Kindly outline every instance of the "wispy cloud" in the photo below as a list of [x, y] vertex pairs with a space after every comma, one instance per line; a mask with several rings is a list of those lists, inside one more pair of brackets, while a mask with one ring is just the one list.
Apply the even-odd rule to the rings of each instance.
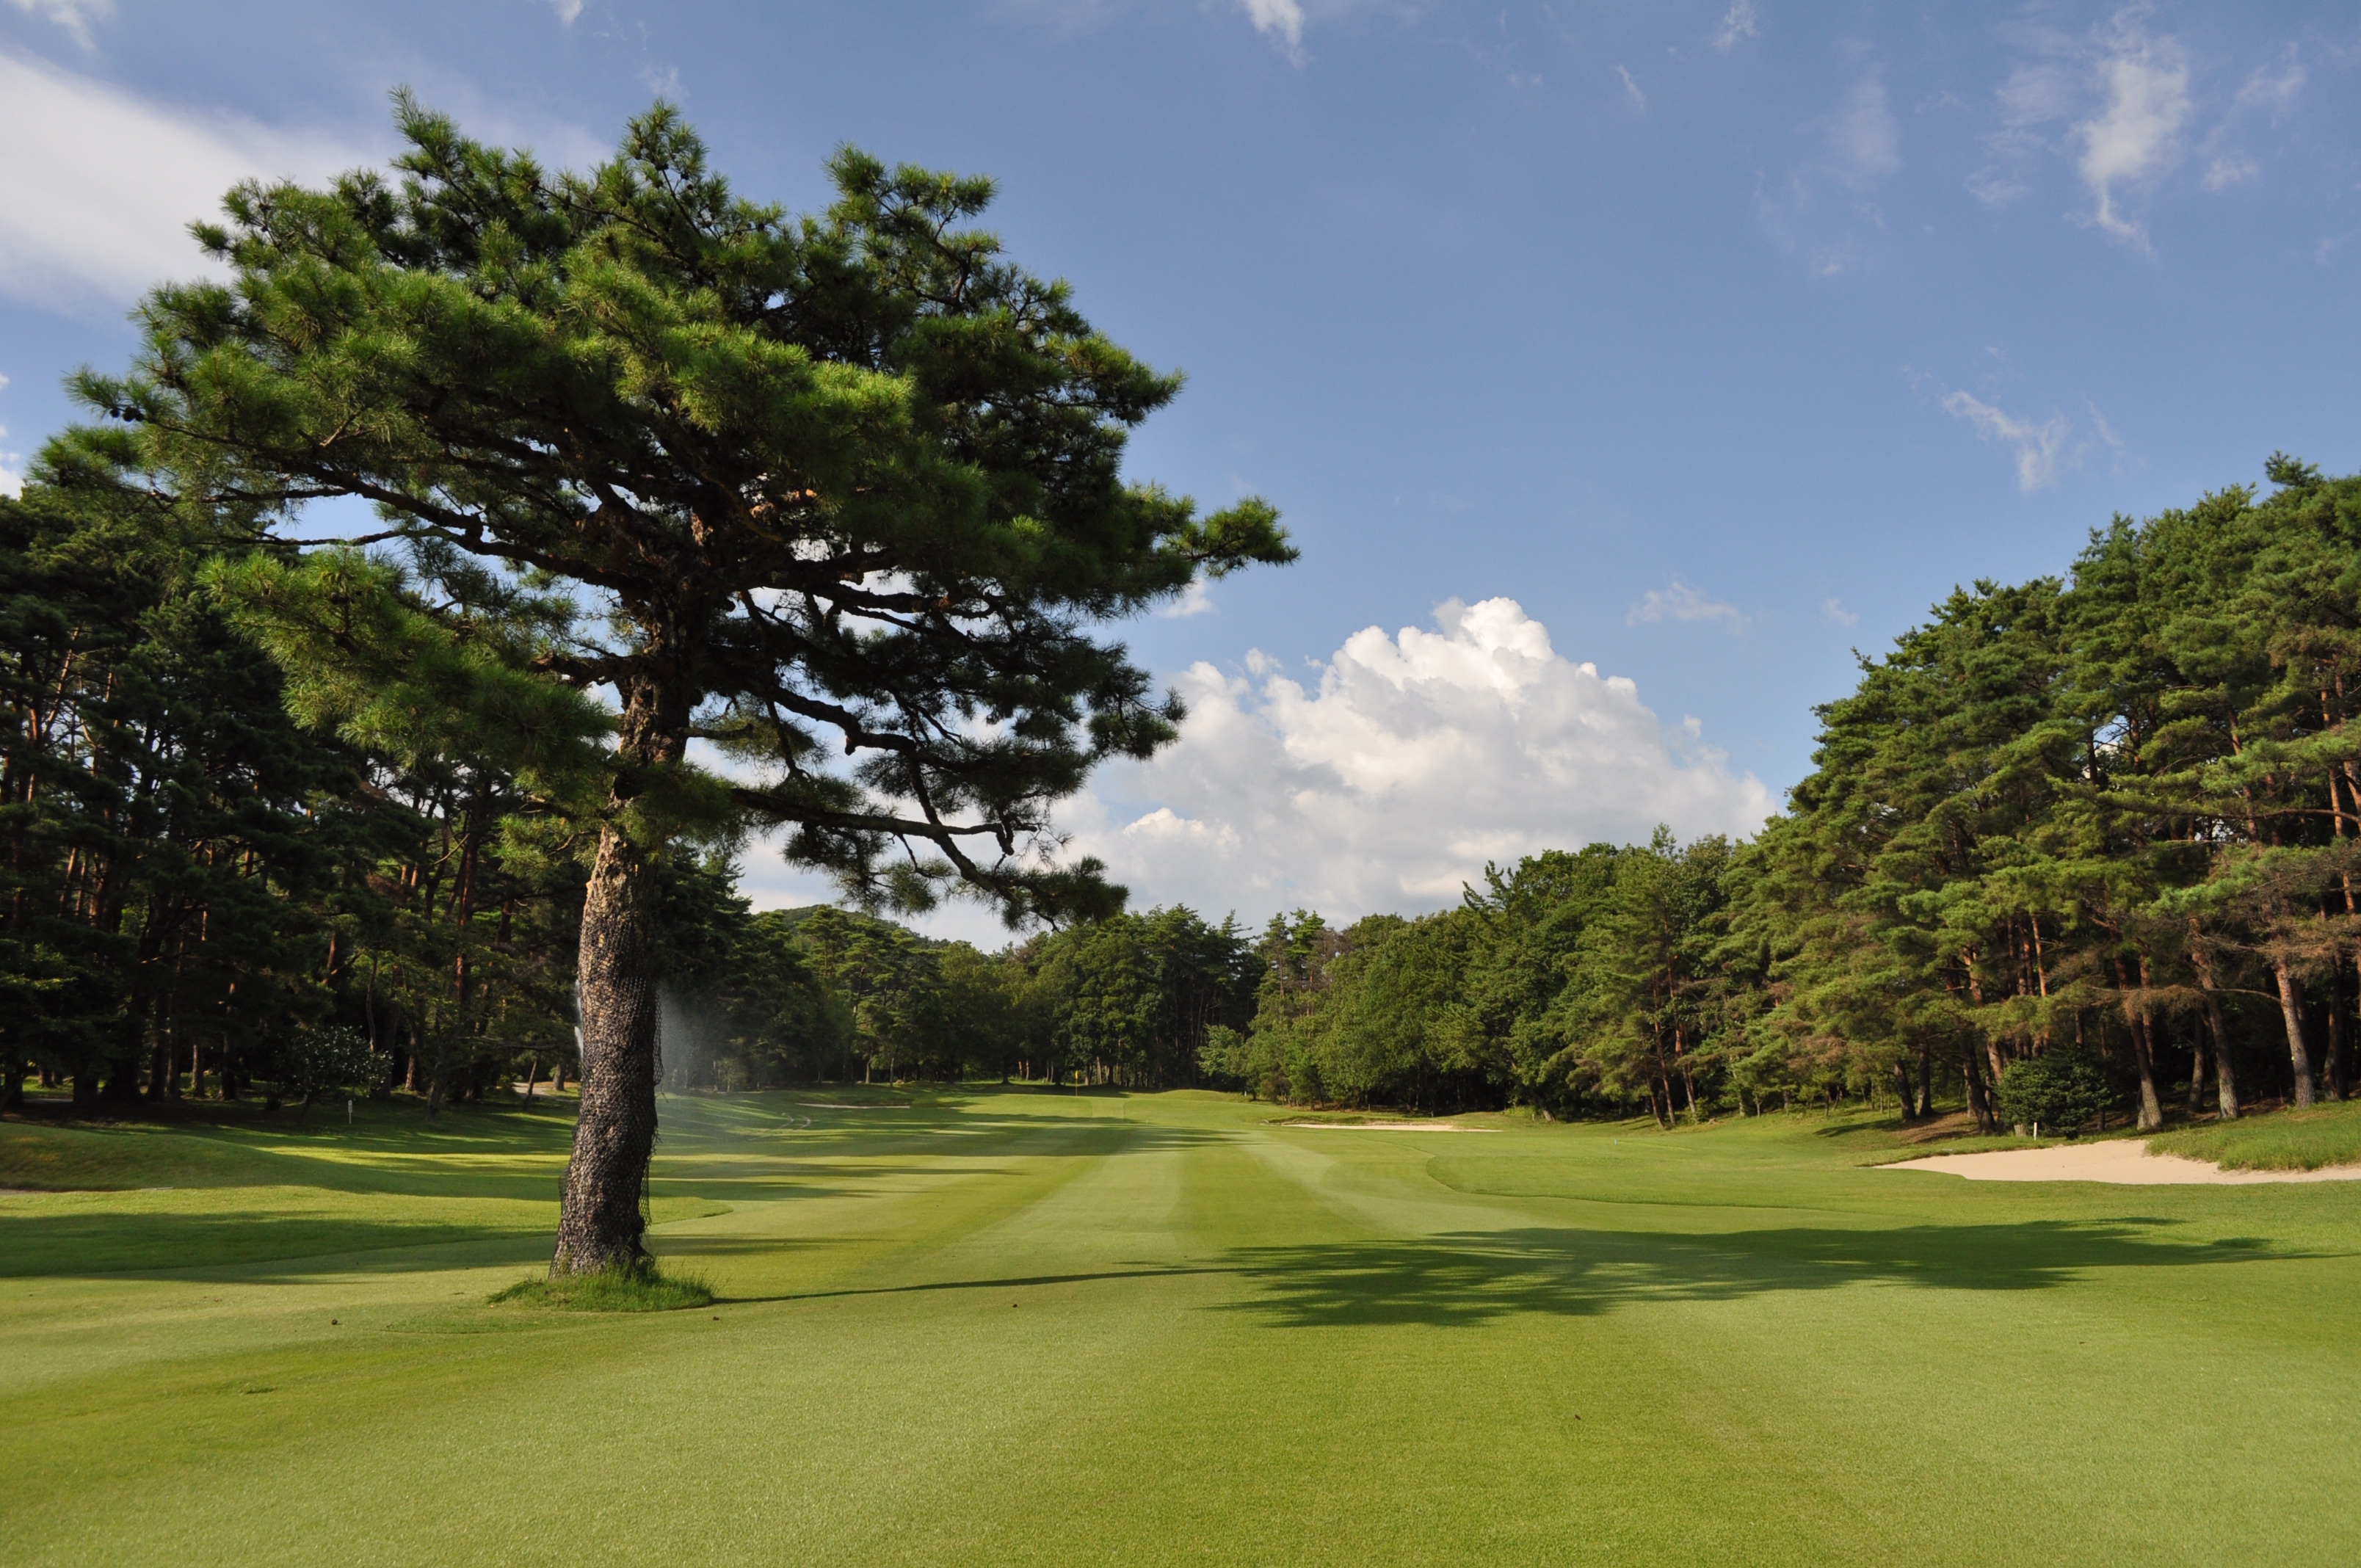
[[1282, 39], [1290, 53], [1300, 50], [1306, 15], [1298, 0], [1240, 0], [1257, 31]]
[[2278, 63], [2257, 68], [2241, 86], [2235, 100], [2242, 106], [2263, 108], [2276, 112], [2290, 107], [2307, 83], [2308, 72], [2305, 64], [2290, 51]]
[[1872, 64], [1846, 91], [1826, 119], [1827, 142], [1843, 178], [1857, 188], [1891, 175], [1901, 168], [1900, 134], [1879, 65]]
[[2176, 38], [2149, 37], [2128, 13], [2118, 19], [2111, 45], [2098, 63], [2105, 101], [2098, 115], [2075, 126], [2073, 134], [2083, 148], [2078, 170], [2096, 202], [2091, 221], [2113, 237], [2145, 251], [2150, 248], [2146, 227], [2119, 211], [2119, 190], [2150, 184], [2181, 161], [2180, 134], [2191, 110], [2188, 62]]
[[1734, 0], [1708, 41], [1718, 50], [1727, 53], [1743, 39], [1760, 37], [1758, 11], [1752, 0]]
[[1644, 108], [1647, 102], [1646, 95], [1631, 72], [1624, 65], [1618, 63], [1613, 68], [1628, 95], [1635, 105]]
[[585, 6], [585, 0], [548, 0], [550, 7], [562, 25], [570, 27], [581, 15]]
[[2232, 156], [2212, 158], [2208, 162], [2201, 182], [2205, 190], [2217, 192], [2248, 181], [2258, 175], [2260, 167], [2250, 159]]
[[1797, 126], [1796, 132], [1818, 144], [1780, 179], [1758, 176], [1755, 203], [1765, 233], [1780, 248], [1799, 257], [1816, 277], [1834, 277], [1847, 272], [1886, 229], [1886, 218], [1875, 197], [1875, 187], [1902, 169], [1901, 130], [1885, 82], [1883, 66], [1867, 43], [1845, 38], [1838, 45], [1851, 79], [1828, 109]]
[[16, 8], [25, 13], [42, 16], [61, 27], [86, 49], [94, 47], [90, 23], [110, 16], [114, 10], [114, 0], [12, 0]]
[[1954, 390], [1939, 400], [1943, 410], [1968, 424], [1985, 439], [2014, 447], [2020, 489], [2027, 494], [2053, 483], [2070, 455], [2068, 444], [2073, 426], [2060, 414], [2038, 423], [2015, 416], [1963, 390]]
[[2125, 447], [2125, 442], [2094, 402], [2085, 397], [2085, 405], [2099, 440], [2108, 447], [2120, 455]]
[[2006, 205], [2040, 183], [2039, 164], [2057, 159], [2070, 168], [2081, 194], [2070, 217], [2132, 250], [2154, 254], [2145, 207], [2176, 181], [2215, 194], [2261, 180], [2271, 159], [2257, 138], [2299, 104], [2312, 83], [2307, 58], [2317, 43], [2288, 42], [2262, 65], [2233, 68], [2225, 61], [2195, 54], [2180, 37], [2153, 29], [2150, 5], [2123, 5], [2088, 30], [2070, 33], [2029, 12], [2002, 27], [2016, 55], [1993, 95], [1987, 161], [1967, 176], [1968, 190], [1990, 206]]
[[1821, 601], [1819, 609], [1823, 619], [1837, 626], [1850, 627], [1857, 623], [1859, 618], [1858, 614], [1847, 609], [1839, 598], [1830, 597]]
[[1733, 605], [1715, 600], [1676, 577], [1664, 589], [1651, 589], [1627, 612], [1627, 624], [1660, 623], [1668, 620], [1685, 622], [1707, 621], [1719, 623], [1732, 632], [1744, 629], [1751, 619]]

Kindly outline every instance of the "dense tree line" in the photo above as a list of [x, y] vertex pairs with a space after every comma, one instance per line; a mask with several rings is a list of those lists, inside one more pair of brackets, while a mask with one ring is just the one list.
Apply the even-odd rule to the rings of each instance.
[[1217, 1036], [1204, 1061], [1216, 1078], [1271, 1096], [1441, 1107], [1524, 1103], [1557, 1113], [1646, 1106], [1660, 1119], [1871, 1095], [1927, 1116], [1939, 1093], [1986, 1124], [2073, 1125], [2113, 1110], [2156, 1126], [2172, 1095], [2227, 1116], [2258, 1097], [2306, 1104], [2349, 1091], [2356, 965], [2355, 860], [2361, 847], [2361, 484], [2274, 456], [2269, 497], [2235, 487], [2141, 523], [2120, 518], [2094, 534], [2065, 578], [1958, 590], [1882, 658], [1864, 661], [1857, 690], [1823, 708], [1814, 771], [1754, 840], [1599, 846], [1492, 869], [1456, 909], [1413, 921], [1378, 916], [1334, 931], [1308, 913], [1274, 924], [1253, 1028]]
[[1156, 1089], [1197, 1082], [1209, 1036], [1245, 1027], [1252, 1018], [1261, 959], [1229, 920], [1213, 926], [1185, 907], [1121, 915], [1045, 933], [992, 953], [964, 942], [934, 942], [883, 918], [826, 906], [746, 915], [741, 906], [714, 948], [735, 955], [708, 978], [684, 969], [670, 992], [665, 1036], [666, 1080], [672, 1088], [757, 1088], [795, 1081], [1009, 1079]]
[[[441, 663], [465, 645], [434, 638], [358, 682], [250, 608], [277, 563], [246, 514], [192, 503], [126, 433], [78, 430], [47, 445], [19, 499], [0, 499], [0, 1093], [18, 1106], [27, 1077], [70, 1089], [75, 1104], [415, 1092], [427, 1108], [579, 1070], [574, 964], [594, 835], [570, 819], [535, 725]], [[669, 1088], [730, 1090], [810, 1080], [1011, 1077], [1159, 1087], [1194, 1080], [1208, 1030], [1248, 1023], [1260, 961], [1236, 930], [1176, 908], [1068, 926], [996, 953], [924, 938], [888, 920], [833, 907], [752, 912], [727, 848], [658, 863], [662, 1040]], [[432, 551], [338, 562], [334, 604], [379, 641], [404, 641], [406, 607], [429, 595], [493, 635], [550, 611], [528, 595]]]
[[[1490, 868], [1453, 910], [1415, 919], [1374, 915], [1339, 929], [1301, 910], [1252, 936], [1177, 907], [1073, 922], [990, 953], [843, 908], [752, 912], [736, 893], [731, 844], [686, 841], [653, 861], [666, 1084], [723, 1091], [822, 1079], [1016, 1078], [1158, 1087], [1204, 1081], [1299, 1102], [1700, 1116], [1867, 1095], [1926, 1116], [1941, 1098], [1990, 1126], [2119, 1113], [2155, 1126], [2172, 1102], [2231, 1116], [2258, 1098], [2302, 1103], [2348, 1091], [2361, 941], [2353, 882], [2361, 828], [2361, 484], [2274, 457], [2268, 497], [2242, 488], [2096, 532], [2065, 577], [1958, 590], [1823, 709], [1815, 770], [1755, 839], [1590, 846]], [[603, 719], [468, 666], [470, 641], [522, 641], [574, 613], [540, 586], [477, 570], [428, 542], [308, 563], [310, 608], [290, 607], [286, 554], [237, 505], [196, 502], [131, 434], [76, 430], [45, 447], [20, 500], [0, 501], [0, 1091], [14, 1104], [29, 1072], [80, 1102], [412, 1091], [433, 1108], [514, 1079], [578, 1071], [574, 964], [597, 814], [571, 809], [566, 760]], [[358, 674], [306, 640], [401, 650]]]
[[538, 1051], [554, 1063], [572, 1050], [566, 948], [578, 916], [580, 872], [544, 822], [521, 811], [512, 776], [444, 724], [445, 743], [359, 744], [302, 721], [280, 665], [238, 628], [219, 580], [256, 552], [251, 516], [183, 501], [127, 436], [81, 431], [49, 444], [18, 500], [0, 500], [0, 1096], [16, 1103], [26, 1072], [71, 1084], [75, 1102], [302, 1091], [401, 1082], [440, 1102], [480, 1094], [509, 1058]]

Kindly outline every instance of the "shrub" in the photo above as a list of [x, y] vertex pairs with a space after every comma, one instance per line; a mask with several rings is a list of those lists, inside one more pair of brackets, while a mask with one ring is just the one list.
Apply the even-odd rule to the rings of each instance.
[[1998, 1099], [2003, 1116], [2011, 1123], [2047, 1128], [2071, 1139], [2083, 1124], [2110, 1106], [2114, 1097], [2103, 1069], [2085, 1050], [2055, 1048], [2040, 1055], [2019, 1060], [2008, 1068], [1998, 1087]]
[[288, 1097], [300, 1100], [305, 1115], [316, 1102], [367, 1087], [382, 1069], [384, 1059], [371, 1053], [367, 1039], [358, 1031], [346, 1026], [333, 1026], [297, 1033], [282, 1050], [279, 1074], [280, 1089]]

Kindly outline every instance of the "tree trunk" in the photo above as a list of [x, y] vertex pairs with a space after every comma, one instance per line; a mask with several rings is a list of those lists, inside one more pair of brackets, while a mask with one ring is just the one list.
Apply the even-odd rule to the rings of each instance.
[[2207, 1054], [2202, 1037], [2193, 1037], [2191, 1041], [2191, 1060], [2187, 1108], [2190, 1115], [2193, 1117], [2201, 1113], [2203, 1104], [2203, 1092], [2206, 1076], [2205, 1068]]
[[1978, 1074], [1976, 1058], [1972, 1048], [1962, 1048], [1960, 1058], [1966, 1104], [1980, 1133], [1997, 1132], [1998, 1124], [1992, 1110], [1985, 1088]]
[[653, 890], [643, 853], [611, 825], [604, 828], [586, 897], [577, 968], [584, 1052], [581, 1098], [572, 1156], [566, 1177], [554, 1276], [634, 1265], [644, 1256], [640, 1196], [653, 1153], [656, 1129], [654, 1071], [657, 1025]]
[[2279, 959], [2273, 963], [2294, 1080], [2295, 1106], [2301, 1110], [2312, 1106], [2314, 1096], [2313, 1075], [2302, 1025], [2301, 992], [2286, 959]]
[[[2156, 1084], [2154, 1063], [2154, 1036], [2148, 1013], [2143, 1004], [2129, 1019], [2134, 1058], [2139, 1084], [2140, 1104], [2137, 1125], [2142, 1132], [2157, 1129], [2163, 1124], [2160, 1100]], [[2131, 984], [2129, 969], [2120, 955], [2114, 960], [2119, 985], [2127, 991]], [[2150, 974], [2144, 955], [2141, 960], [2141, 984], [2145, 990]]]
[[2154, 1055], [2148, 1016], [2143, 1012], [2132, 1021], [2132, 1044], [2139, 1085], [2140, 1103], [2137, 1124], [2140, 1131], [2151, 1131], [2161, 1127], [2164, 1120], [2154, 1069]]
[[1916, 1102], [1914, 1085], [1905, 1058], [1898, 1056], [1894, 1064], [1902, 1117], [1905, 1122], [1913, 1118]]
[[2320, 1089], [2332, 1102], [2344, 1101], [2346, 1055], [2340, 979], [2336, 970], [2331, 968], [2326, 978], [2326, 1053], [2322, 1070]]
[[2230, 1054], [2230, 1046], [2216, 992], [2211, 958], [2202, 944], [2204, 936], [2194, 918], [2190, 923], [2191, 937], [2190, 956], [2201, 984], [2202, 1009], [2213, 1047], [2219, 1106], [2223, 1120], [2235, 1119], [2239, 1112]]
[[2209, 995], [2203, 1004], [2208, 1030], [2213, 1045], [2214, 1073], [2220, 1115], [2224, 1120], [2236, 1119], [2239, 1110], [2226, 1029], [2218, 1003]]
[[1932, 1096], [1933, 1069], [1932, 1060], [1933, 1049], [1931, 1044], [1921, 1044], [1918, 1055], [1918, 1099], [1916, 1114], [1920, 1120], [1931, 1118], [1934, 1113]]

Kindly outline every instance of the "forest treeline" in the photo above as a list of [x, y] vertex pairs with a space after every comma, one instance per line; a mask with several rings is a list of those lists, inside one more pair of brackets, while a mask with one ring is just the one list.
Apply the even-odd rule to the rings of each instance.
[[[1297, 1102], [1691, 1117], [1868, 1095], [1929, 1115], [1938, 1097], [1990, 1125], [2207, 1109], [2346, 1092], [2361, 952], [2352, 878], [2361, 834], [2361, 485], [2275, 456], [2268, 494], [2232, 487], [2183, 510], [2098, 530], [2064, 577], [1960, 589], [1823, 709], [1814, 770], [1757, 837], [1554, 850], [1488, 871], [1452, 910], [1337, 926], [1301, 910], [1254, 930], [1176, 907], [1068, 926], [989, 952], [841, 908], [752, 912], [735, 890], [731, 844], [685, 845], [663, 863], [665, 1081], [675, 1089], [739, 1089], [818, 1079], [1039, 1078], [1154, 1087], [1203, 1082]], [[432, 647], [368, 722], [313, 723], [302, 651], [267, 647], [242, 608], [272, 549], [249, 515], [181, 501], [126, 434], [75, 430], [45, 447], [19, 499], [0, 501], [0, 1070], [12, 1105], [28, 1074], [81, 1102], [412, 1091], [435, 1107], [523, 1078], [579, 1071], [572, 988], [588, 844], [536, 760], [533, 717], [437, 703]], [[483, 638], [571, 610], [456, 561], [385, 558], [346, 609], [434, 591]]]
[[1929, 1115], [1938, 1093], [1987, 1125], [2034, 1123], [2069, 1130], [2113, 1110], [2158, 1125], [2171, 1097], [2228, 1115], [2257, 1099], [2343, 1098], [2350, 1084], [2357, 941], [2354, 870], [2361, 828], [2361, 483], [2274, 455], [2268, 499], [2236, 487], [2141, 523], [2120, 518], [2093, 535], [2065, 577], [1960, 589], [1862, 672], [1854, 693], [1822, 708], [1815, 767], [1758, 837], [1548, 853], [1489, 873], [1456, 909], [1410, 922], [1380, 916], [1335, 932], [1309, 916], [1291, 923], [1252, 1031], [1221, 1037], [1211, 1065], [1243, 1085], [1296, 1096], [1440, 1108], [1510, 1102], [1565, 1112], [1648, 1105], [1661, 1120], [1859, 1094]]
[[[0, 499], [0, 1097], [17, 1106], [28, 1074], [86, 1105], [195, 1096], [308, 1100], [331, 1091], [416, 1092], [434, 1109], [512, 1082], [579, 1071], [573, 976], [595, 817], [569, 817], [524, 736], [532, 715], [486, 710], [478, 689], [438, 708], [437, 685], [467, 685], [422, 648], [374, 710], [342, 696], [335, 726], [305, 722], [319, 672], [247, 635], [240, 598], [270, 553], [247, 515], [185, 503], [126, 432], [76, 430], [45, 446], [19, 499]], [[1250, 1023], [1257, 971], [1251, 942], [1184, 909], [1124, 916], [1036, 937], [1000, 953], [927, 940], [887, 920], [829, 907], [754, 914], [737, 892], [730, 847], [690, 845], [661, 864], [665, 1080], [675, 1088], [741, 1088], [821, 1078], [1069, 1077], [1155, 1086], [1193, 1081], [1207, 1029]], [[380, 562], [332, 609], [347, 616], [383, 610], [383, 594], [448, 594], [485, 636], [557, 613], [531, 590], [444, 559]]]

